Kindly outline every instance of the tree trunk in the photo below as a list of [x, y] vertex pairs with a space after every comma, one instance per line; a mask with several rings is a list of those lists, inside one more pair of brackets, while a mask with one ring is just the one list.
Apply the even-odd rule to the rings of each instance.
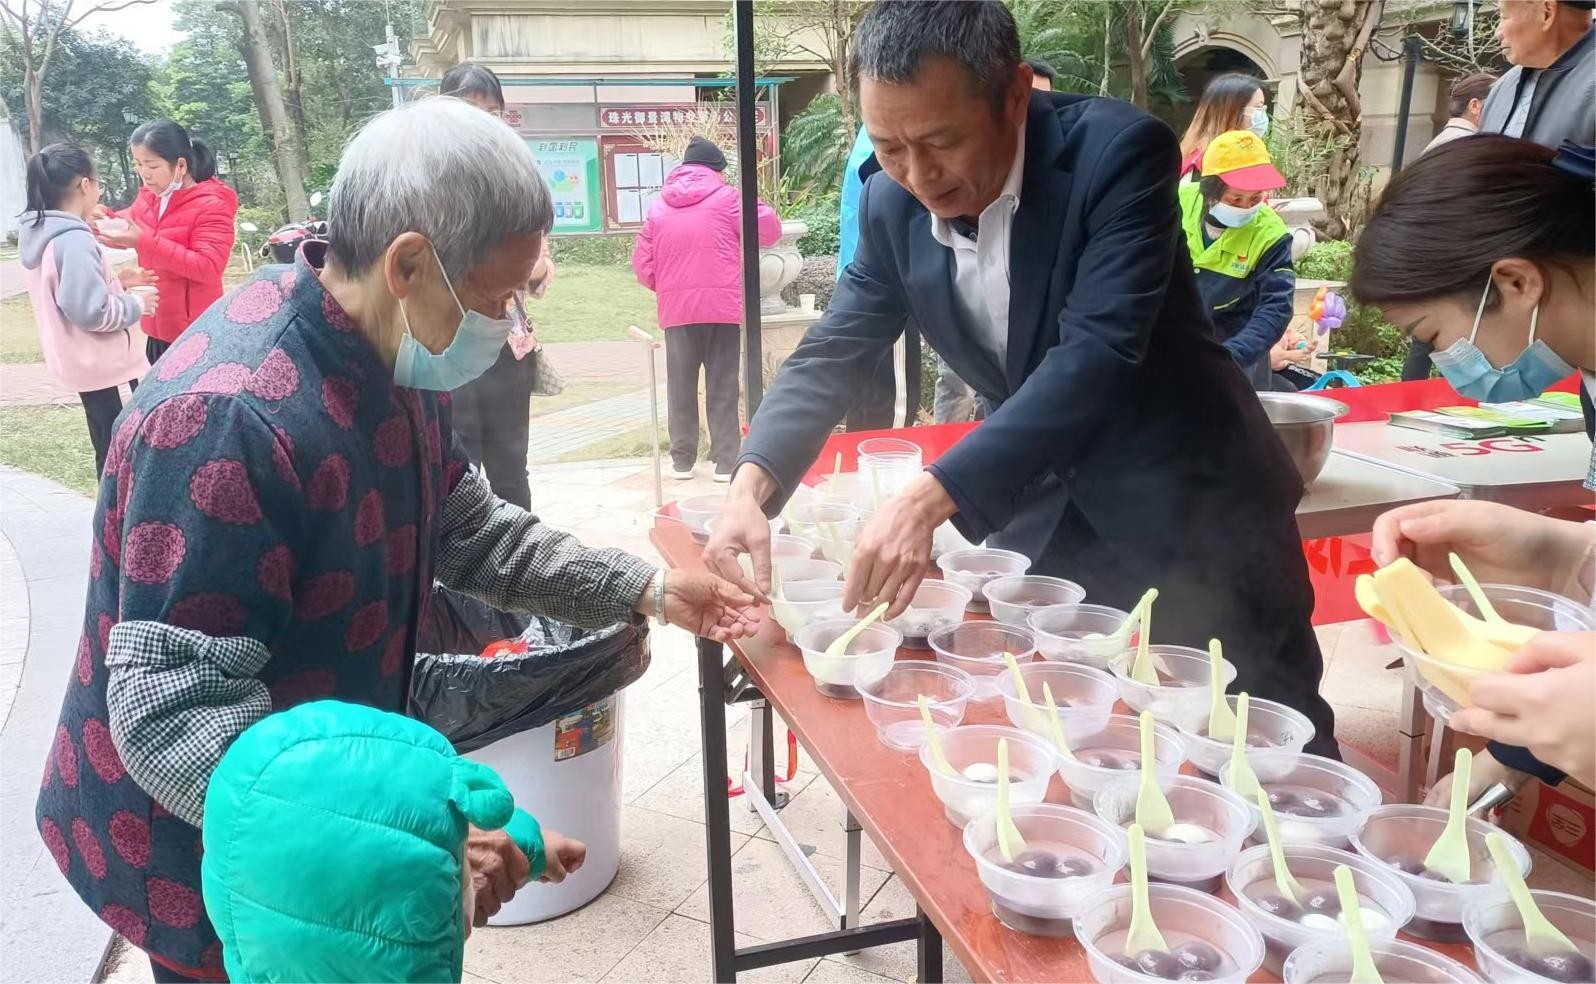
[[838, 96], [841, 114], [848, 133], [856, 133], [858, 128], [857, 110], [854, 104], [851, 78], [849, 74], [849, 53], [853, 23], [852, 14], [845, 0], [832, 0], [831, 7], [833, 37], [831, 66]]
[[1122, 11], [1125, 23], [1124, 38], [1131, 93], [1131, 103], [1145, 109], [1148, 102], [1148, 87], [1146, 57], [1143, 50], [1141, 0], [1123, 0]]
[[44, 132], [42, 98], [42, 76], [31, 66], [26, 66], [24, 72], [24, 87], [29, 136], [29, 150], [30, 156], [38, 153], [44, 146]]
[[300, 161], [304, 158], [278, 86], [275, 69], [261, 19], [258, 0], [233, 0], [218, 6], [238, 14], [243, 24], [241, 48], [261, 122], [271, 139], [276, 166], [284, 191], [290, 221], [307, 222], [310, 213]]
[[277, 13], [280, 24], [284, 64], [283, 79], [284, 101], [298, 134], [297, 146], [300, 156], [301, 168], [308, 172], [309, 165], [308, 150], [311, 128], [305, 112], [302, 90], [303, 79], [292, 15], [283, 0], [276, 0]]
[[1350, 235], [1367, 208], [1368, 182], [1363, 176], [1360, 156], [1361, 108], [1357, 95], [1364, 49], [1379, 17], [1382, 0], [1303, 0], [1299, 95], [1309, 137], [1330, 147], [1330, 158], [1316, 182], [1315, 195], [1324, 204], [1327, 218], [1318, 230], [1323, 237], [1342, 240]]

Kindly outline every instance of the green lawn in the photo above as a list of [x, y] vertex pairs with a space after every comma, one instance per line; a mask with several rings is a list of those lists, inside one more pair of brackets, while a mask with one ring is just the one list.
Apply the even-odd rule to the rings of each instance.
[[[537, 323], [540, 340], [549, 343], [627, 340], [626, 327], [632, 323], [652, 330], [657, 324], [654, 295], [637, 283], [630, 267], [560, 265], [547, 297], [530, 302], [529, 313]], [[31, 305], [26, 293], [0, 302], [0, 364], [36, 363], [42, 360]], [[227, 282], [230, 287], [243, 278], [242, 271], [230, 271]]]
[[537, 324], [539, 337], [545, 343], [627, 340], [626, 327], [632, 324], [652, 330], [657, 324], [654, 294], [638, 284], [630, 266], [598, 266], [560, 265], [546, 297], [529, 302], [528, 313]]
[[96, 484], [94, 456], [82, 410], [75, 407], [31, 407], [0, 410], [0, 463], [27, 471], [58, 482], [85, 495], [94, 495]]

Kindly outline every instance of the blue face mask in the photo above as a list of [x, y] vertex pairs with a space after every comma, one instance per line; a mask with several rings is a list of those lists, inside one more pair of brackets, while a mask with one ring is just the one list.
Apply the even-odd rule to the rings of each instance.
[[415, 339], [410, 327], [404, 302], [400, 300], [400, 312], [406, 328], [397, 353], [394, 370], [395, 383], [403, 387], [435, 391], [451, 391], [481, 376], [496, 360], [509, 335], [512, 324], [510, 320], [492, 319], [476, 311], [464, 309], [434, 249], [434, 256], [450, 292], [462, 314], [455, 336], [442, 353], [433, 353]]
[[1209, 208], [1209, 217], [1219, 224], [1229, 228], [1241, 228], [1253, 220], [1259, 212], [1262, 206], [1262, 202], [1249, 208], [1242, 208], [1222, 202], [1216, 202]]
[[1573, 368], [1536, 337], [1539, 304], [1532, 310], [1529, 333], [1529, 345], [1505, 368], [1495, 368], [1475, 343], [1490, 287], [1489, 279], [1469, 336], [1432, 355], [1432, 360], [1443, 376], [1460, 395], [1484, 403], [1502, 403], [1533, 399], [1554, 383], [1573, 372]]
[[1270, 122], [1270, 117], [1266, 108], [1260, 107], [1248, 111], [1248, 128], [1261, 139], [1265, 138], [1269, 132]]

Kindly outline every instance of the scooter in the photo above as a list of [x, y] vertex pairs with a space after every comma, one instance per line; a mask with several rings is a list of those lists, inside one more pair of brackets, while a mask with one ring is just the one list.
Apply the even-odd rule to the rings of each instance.
[[[293, 263], [300, 246], [309, 241], [326, 241], [328, 229], [327, 221], [313, 219], [302, 223], [291, 223], [278, 228], [267, 239], [259, 251], [260, 256], [280, 264]], [[318, 192], [311, 195], [309, 202], [313, 209], [321, 203], [323, 196]]]

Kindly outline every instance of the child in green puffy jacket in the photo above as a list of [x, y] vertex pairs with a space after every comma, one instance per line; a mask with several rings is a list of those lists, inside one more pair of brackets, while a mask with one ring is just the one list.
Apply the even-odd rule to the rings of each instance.
[[[517, 808], [499, 776], [487, 767], [458, 756], [442, 734], [414, 719], [358, 705], [322, 700], [270, 715], [246, 731], [228, 750], [207, 787], [202, 880], [205, 908], [222, 942], [224, 966], [231, 982], [461, 981], [465, 939], [473, 923], [486, 919], [474, 897], [495, 907], [528, 880], [558, 881], [581, 866], [586, 848], [551, 831], [546, 837], [532, 817]], [[481, 863], [480, 855], [496, 854], [477, 832], [468, 858], [469, 828], [504, 831], [519, 850], [498, 853], [505, 863]]]

